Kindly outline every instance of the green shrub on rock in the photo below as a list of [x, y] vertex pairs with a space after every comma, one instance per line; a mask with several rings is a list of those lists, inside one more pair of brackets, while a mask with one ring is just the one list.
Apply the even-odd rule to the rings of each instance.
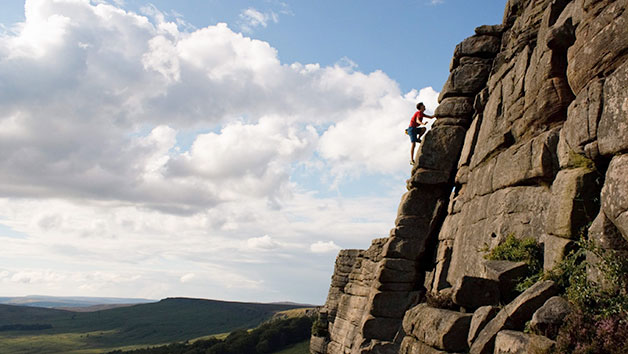
[[517, 283], [515, 290], [519, 292], [523, 292], [528, 288], [541, 279], [543, 272], [543, 253], [541, 245], [535, 239], [530, 237], [519, 239], [514, 236], [514, 234], [509, 234], [503, 242], [491, 250], [485, 249], [488, 253], [483, 258], [490, 260], [503, 260], [517, 262], [524, 261], [528, 266], [528, 270], [527, 275], [523, 276]]
[[[574, 305], [575, 309], [565, 320], [565, 324], [560, 328], [557, 340], [556, 353], [575, 353], [579, 354], [592, 353], [628, 353], [628, 290], [628, 259], [613, 251], [601, 249], [592, 243], [583, 239], [578, 244], [578, 248], [570, 253], [557, 267], [545, 276], [554, 280], [563, 288], [565, 297]], [[587, 264], [585, 256], [587, 252], [591, 252], [600, 259], [599, 268], [607, 283], [613, 286], [603, 286], [588, 279], [587, 274]]]

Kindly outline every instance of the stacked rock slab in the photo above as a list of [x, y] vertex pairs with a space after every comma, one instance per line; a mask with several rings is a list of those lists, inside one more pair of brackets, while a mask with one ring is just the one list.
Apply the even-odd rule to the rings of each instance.
[[[376, 240], [367, 251], [341, 251], [322, 318], [327, 321], [329, 336], [312, 338], [312, 353], [437, 353], [463, 351], [492, 352], [498, 337], [497, 349], [514, 340], [529, 346], [544, 341], [517, 333], [542, 303], [532, 300], [521, 310], [513, 310], [519, 298], [503, 306], [513, 312], [496, 313], [491, 303], [498, 296], [490, 292], [478, 303], [457, 302], [473, 315], [425, 304], [425, 293], [453, 293], [456, 300], [462, 290], [473, 293], [468, 284], [489, 284], [483, 246], [495, 247], [509, 235], [535, 238], [544, 244], [544, 267], [551, 270], [583, 232], [603, 248], [628, 253], [628, 88], [628, 0], [508, 0], [502, 25], [477, 27], [476, 34], [455, 47], [449, 77], [440, 94], [436, 122], [421, 144], [390, 237]], [[592, 254], [587, 257], [590, 279], [601, 281], [596, 268], [597, 258]], [[463, 328], [464, 335], [447, 340], [450, 328]], [[446, 318], [451, 322], [429, 324], [431, 316]], [[554, 294], [551, 284], [537, 284], [546, 288], [543, 296]], [[510, 300], [501, 288], [501, 302]]]

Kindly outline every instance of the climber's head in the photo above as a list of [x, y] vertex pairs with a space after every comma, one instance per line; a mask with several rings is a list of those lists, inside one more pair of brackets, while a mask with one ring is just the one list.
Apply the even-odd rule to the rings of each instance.
[[424, 106], [423, 102], [419, 102], [416, 106], [417, 110], [422, 111], [426, 110], [425, 109], [425, 104]]

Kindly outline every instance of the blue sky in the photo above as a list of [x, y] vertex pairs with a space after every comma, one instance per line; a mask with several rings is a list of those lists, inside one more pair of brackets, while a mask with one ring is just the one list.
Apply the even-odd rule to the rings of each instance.
[[427, 1], [172, 1], [4, 0], [0, 14], [0, 238], [0, 284], [4, 297], [30, 294], [158, 298], [182, 296], [251, 301], [293, 301], [323, 304], [336, 255], [339, 248], [367, 248], [372, 238], [388, 236], [409, 172], [409, 144], [403, 132], [418, 100], [425, 101], [430, 111], [436, 107], [436, 97], [446, 79], [454, 46], [481, 24], [500, 24], [505, 1], [472, 2], [461, 0]]

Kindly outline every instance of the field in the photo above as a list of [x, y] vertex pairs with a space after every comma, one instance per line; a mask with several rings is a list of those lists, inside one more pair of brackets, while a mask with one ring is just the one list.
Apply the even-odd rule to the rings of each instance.
[[0, 331], [0, 353], [98, 353], [108, 350], [121, 348], [128, 349], [168, 343], [227, 333], [237, 328], [254, 328], [264, 321], [272, 317], [278, 312], [294, 309], [299, 305], [284, 305], [228, 302], [180, 298], [164, 299], [159, 302], [86, 313], [20, 306], [0, 305], [0, 326], [38, 324], [52, 325], [50, 329], [34, 331]]
[[309, 341], [305, 341], [285, 349], [279, 352], [274, 353], [276, 354], [309, 354]]

